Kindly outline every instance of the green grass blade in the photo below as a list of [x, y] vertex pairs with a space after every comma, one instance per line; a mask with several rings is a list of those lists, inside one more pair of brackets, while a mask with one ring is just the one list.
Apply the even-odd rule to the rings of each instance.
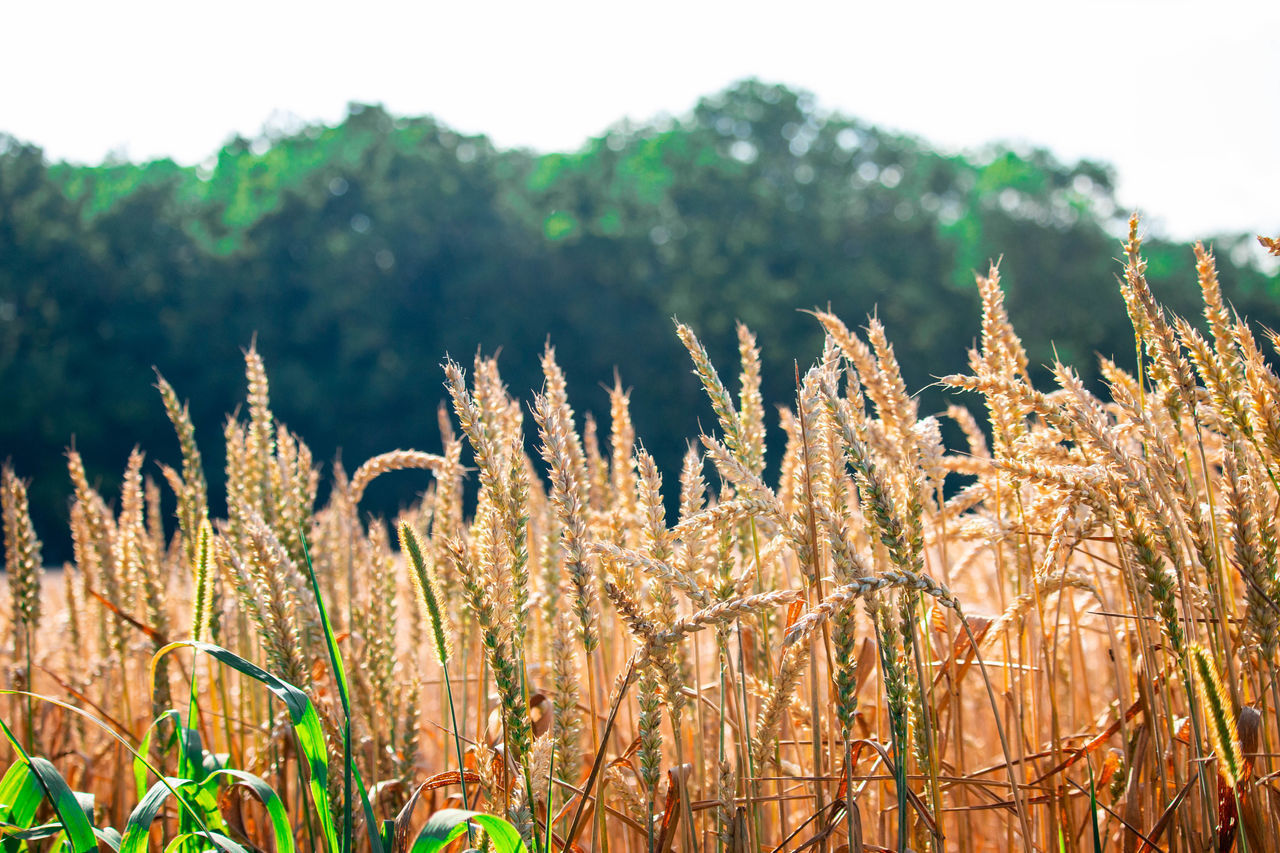
[[304, 531], [300, 529], [299, 533], [303, 548], [306, 566], [312, 589], [316, 601], [329, 655], [344, 713], [344, 801], [343, 805], [344, 829], [342, 852], [347, 853], [352, 847], [352, 828], [353, 824], [351, 786], [353, 776], [357, 786], [366, 820], [366, 826], [372, 853], [384, 853], [378, 830], [380, 824], [375, 815], [364, 784], [352, 758], [350, 743], [350, 693], [345, 669], [331, 624], [311, 558]]
[[[127, 820], [118, 853], [148, 853], [150, 828], [170, 795], [187, 802], [189, 813], [202, 813], [206, 819], [215, 818], [220, 829], [222, 823], [214, 795], [191, 780], [174, 777], [167, 777], [153, 785], [149, 791], [141, 798]], [[211, 837], [217, 833], [206, 827], [198, 833], [185, 833], [190, 837], [200, 836], [207, 844]], [[238, 851], [245, 850], [239, 845], [235, 845]], [[189, 789], [190, 794], [184, 794], [184, 789]]]
[[168, 776], [164, 781], [155, 783], [140, 799], [128, 818], [123, 832], [120, 853], [144, 853], [148, 850], [150, 828], [166, 800], [173, 791], [192, 783], [188, 780]]
[[[106, 733], [160, 780], [161, 784], [168, 785], [168, 780], [160, 770], [148, 762], [145, 757], [112, 727], [93, 715], [73, 705], [55, 698], [31, 692], [6, 689], [0, 689], [0, 695], [24, 696], [60, 707], [85, 719]], [[176, 789], [171, 791], [175, 796], [183, 812], [192, 817], [201, 830], [201, 835], [209, 831], [199, 813], [194, 810], [188, 798], [179, 796]], [[120, 834], [112, 828], [99, 829], [95, 827], [94, 831], [98, 838], [106, 843], [114, 850], [118, 850], [121, 840]], [[1, 718], [0, 727], [9, 738], [13, 736]], [[19, 744], [13, 743], [14, 748], [23, 756], [27, 756]], [[214, 812], [217, 816], [217, 823], [221, 826], [221, 817], [214, 802]]]
[[381, 824], [376, 819], [372, 807], [372, 802], [365, 783], [357, 767], [352, 762], [349, 766], [365, 815], [372, 845], [373, 853], [384, 853], [377, 827]]
[[41, 784], [44, 788], [65, 831], [73, 853], [86, 853], [97, 850], [97, 843], [91, 818], [64, 779], [51, 762], [39, 757], [30, 757], [33, 769]]
[[30, 827], [44, 794], [29, 764], [22, 760], [17, 760], [9, 767], [0, 783], [0, 821], [5, 824], [0, 848], [5, 853], [17, 853], [22, 844], [16, 834]]
[[280, 797], [272, 787], [258, 776], [242, 770], [224, 768], [210, 773], [210, 778], [225, 776], [233, 780], [232, 785], [243, 785], [253, 792], [266, 809], [271, 823], [275, 844], [275, 853], [294, 853], [295, 849], [293, 836], [287, 813]]
[[327, 647], [344, 711], [349, 713], [350, 703], [349, 683], [346, 675], [341, 656], [322, 595], [310, 556], [304, 535], [303, 540], [305, 561], [312, 590], [316, 598]]
[[118, 853], [122, 840], [121, 834], [115, 829], [111, 827], [99, 828], [95, 827], [95, 833], [100, 842], [106, 845], [112, 850]]
[[64, 826], [57, 821], [23, 829], [19, 829], [9, 824], [0, 824], [0, 832], [4, 836], [6, 844], [11, 842], [15, 844], [25, 841], [39, 840], [52, 837], [64, 833]]
[[1094, 853], [1103, 853], [1103, 848], [1101, 840], [1098, 818], [1098, 805], [1094, 777], [1091, 764], [1086, 760], [1089, 773], [1089, 796], [1090, 818]]
[[444, 809], [433, 814], [423, 827], [409, 853], [436, 853], [466, 833], [469, 824], [475, 824], [487, 833], [493, 853], [528, 853], [518, 831], [508, 822], [500, 817], [461, 809]]
[[[210, 843], [224, 853], [251, 853], [247, 849], [222, 833], [216, 832], [207, 833], [203, 832], [182, 833], [168, 843], [164, 849], [165, 853], [178, 853], [190, 849], [190, 844], [194, 842], [206, 845]], [[195, 849], [202, 850], [209, 850], [208, 846], [202, 846]]]
[[86, 853], [97, 850], [97, 841], [90, 818], [62, 776], [52, 763], [43, 758], [30, 756], [1, 718], [0, 729], [14, 750], [30, 767], [40, 787], [48, 798], [66, 832], [72, 853]]
[[148, 763], [141, 757], [149, 754], [152, 740], [162, 722], [166, 720], [171, 720], [175, 726], [180, 725], [180, 718], [177, 710], [169, 709], [160, 714], [148, 727], [139, 743], [138, 750], [139, 755], [133, 760], [133, 769], [137, 799], [141, 801], [147, 790], [147, 780], [150, 770]]
[[[22, 843], [65, 835], [65, 829], [60, 822], [48, 823], [26, 829], [18, 829], [9, 824], [0, 821], [0, 832], [4, 837], [5, 845], [13, 844], [15, 851]], [[99, 842], [118, 853], [121, 840], [120, 834], [112, 827], [100, 828], [94, 826], [94, 833]], [[57, 843], [49, 845], [49, 849], [57, 849]]]
[[[158, 650], [153, 657], [151, 665], [153, 669], [162, 656], [180, 647], [189, 647], [207, 654], [226, 666], [261, 683], [285, 704], [302, 752], [307, 760], [310, 773], [309, 785], [326, 842], [333, 853], [341, 850], [333, 820], [327, 786], [328, 774], [327, 751], [323, 733], [317, 714], [309, 698], [303, 691], [228, 650], [212, 644], [187, 640], [172, 643]], [[381, 853], [379, 846], [374, 853]]]

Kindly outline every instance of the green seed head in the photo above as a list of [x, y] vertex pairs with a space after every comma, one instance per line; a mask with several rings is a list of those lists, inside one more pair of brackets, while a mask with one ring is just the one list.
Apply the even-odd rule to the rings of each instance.
[[1208, 732], [1211, 745], [1218, 759], [1218, 770], [1226, 783], [1234, 788], [1242, 778], [1243, 769], [1236, 723], [1229, 696], [1222, 682], [1217, 667], [1208, 651], [1198, 644], [1192, 644], [1189, 649], [1195, 689], [1208, 724]]
[[201, 523], [198, 531], [195, 554], [194, 573], [194, 592], [192, 625], [193, 639], [198, 641], [206, 638], [209, 628], [213, 578], [210, 568], [212, 563], [213, 533], [210, 523], [206, 517]]
[[411, 579], [417, 593], [420, 605], [426, 615], [431, 628], [431, 636], [436, 658], [443, 665], [452, 657], [452, 648], [444, 622], [443, 604], [438, 581], [432, 568], [426, 564], [417, 533], [407, 521], [399, 524], [399, 538], [401, 549], [408, 561]]

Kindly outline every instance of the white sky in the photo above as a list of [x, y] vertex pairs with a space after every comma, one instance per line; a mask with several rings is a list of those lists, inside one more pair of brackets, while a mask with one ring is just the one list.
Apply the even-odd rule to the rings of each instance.
[[170, 155], [184, 164], [205, 160], [233, 133], [255, 136], [274, 111], [337, 122], [349, 101], [382, 102], [395, 113], [433, 115], [463, 131], [488, 133], [497, 144], [569, 151], [625, 115], [637, 119], [689, 110], [698, 98], [751, 75], [813, 91], [820, 106], [912, 133], [952, 150], [999, 139], [1046, 145], [1062, 158], [1096, 157], [1118, 167], [1120, 202], [1144, 211], [1149, 224], [1182, 239], [1226, 231], [1280, 233], [1280, 2], [1126, 0], [889, 2], [586, 0], [415, 3], [369, 0], [361, 3], [138, 0], [8, 2], [0, 7], [0, 129], [42, 146], [51, 158], [95, 162], [112, 150], [136, 159]]

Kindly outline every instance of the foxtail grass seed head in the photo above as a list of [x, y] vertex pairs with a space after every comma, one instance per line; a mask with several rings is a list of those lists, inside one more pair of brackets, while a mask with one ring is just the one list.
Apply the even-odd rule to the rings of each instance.
[[212, 526], [207, 518], [201, 521], [198, 531], [193, 569], [192, 635], [195, 640], [205, 640], [208, 635], [214, 578], [213, 568], [213, 533]]
[[414, 589], [421, 607], [429, 623], [431, 640], [436, 659], [443, 665], [447, 663], [452, 655], [452, 645], [445, 618], [443, 599], [438, 581], [432, 568], [425, 559], [418, 535], [410, 524], [402, 521], [399, 526], [399, 538], [401, 551], [406, 557]]
[[1220, 673], [1210, 653], [1201, 645], [1193, 644], [1188, 647], [1195, 689], [1207, 726], [1210, 743], [1217, 760], [1218, 772], [1229, 787], [1235, 788], [1243, 777], [1243, 764], [1235, 716], [1229, 695], [1222, 681]]

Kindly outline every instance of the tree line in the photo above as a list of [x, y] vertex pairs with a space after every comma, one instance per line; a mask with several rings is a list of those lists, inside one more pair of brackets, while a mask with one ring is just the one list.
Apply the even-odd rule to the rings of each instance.
[[[427, 117], [398, 117], [377, 106], [353, 105], [341, 124], [296, 127], [229, 142], [209, 165], [185, 168], [168, 160], [80, 165], [49, 162], [36, 145], [0, 136], [0, 451], [30, 479], [37, 527], [62, 530], [68, 490], [61, 451], [73, 440], [104, 488], [113, 486], [135, 442], [160, 461], [176, 461], [178, 451], [153, 383], [155, 366], [190, 403], [199, 441], [217, 468], [223, 418], [244, 398], [241, 351], [254, 337], [272, 375], [273, 409], [327, 461], [340, 451], [349, 467], [394, 446], [436, 450], [443, 358], [499, 352], [504, 378], [518, 395], [539, 387], [538, 357], [549, 340], [569, 375], [571, 401], [607, 425], [606, 382], [631, 387], [637, 434], [673, 478], [687, 437], [713, 418], [672, 328], [673, 316], [695, 328], [726, 373], [736, 373], [735, 320], [756, 330], [763, 352], [766, 401], [793, 400], [795, 369], [819, 354], [820, 327], [803, 309], [830, 308], [853, 325], [873, 311], [886, 326], [912, 391], [921, 390], [923, 412], [945, 406], [931, 378], [961, 369], [979, 326], [974, 274], [998, 256], [1010, 313], [1038, 367], [1057, 356], [1088, 373], [1098, 353], [1132, 365], [1134, 340], [1115, 287], [1122, 210], [1105, 163], [1061, 163], [1047, 151], [996, 146], [964, 154], [942, 153], [916, 138], [822, 110], [809, 94], [749, 79], [703, 99], [689, 115], [616, 125], [571, 154], [505, 150]], [[1263, 324], [1280, 326], [1280, 284], [1233, 251], [1248, 235], [1216, 236], [1221, 277], [1238, 311]], [[1192, 315], [1199, 303], [1188, 245], [1148, 240], [1149, 276], [1163, 303]], [[387, 513], [423, 485], [406, 474], [370, 498]], [[71, 543], [52, 540], [45, 550], [51, 561], [67, 557]]]

